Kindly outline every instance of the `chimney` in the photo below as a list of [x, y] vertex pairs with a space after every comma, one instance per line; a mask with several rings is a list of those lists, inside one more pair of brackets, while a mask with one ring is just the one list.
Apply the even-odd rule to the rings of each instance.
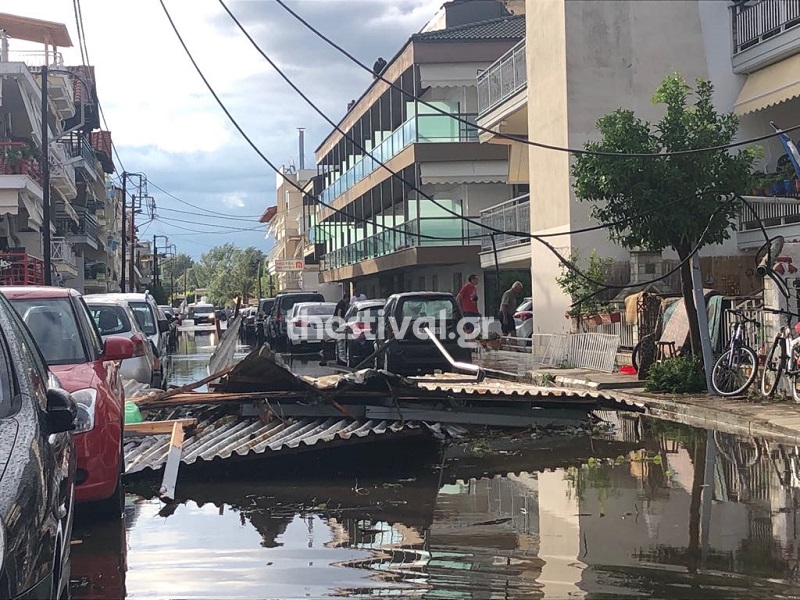
[[304, 153], [304, 128], [298, 128], [298, 132], [299, 138], [298, 142], [299, 144], [299, 169], [301, 170], [305, 168]]

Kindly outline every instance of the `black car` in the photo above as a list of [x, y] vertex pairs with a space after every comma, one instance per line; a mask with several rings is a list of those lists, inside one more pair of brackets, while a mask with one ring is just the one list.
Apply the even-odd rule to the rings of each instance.
[[337, 330], [337, 336], [335, 342], [335, 357], [337, 364], [344, 364], [349, 367], [353, 368], [370, 355], [374, 350], [375, 333], [377, 329], [378, 319], [386, 301], [381, 299], [361, 301], [350, 305], [344, 316], [344, 325]]
[[61, 388], [49, 370], [32, 337], [4, 296], [0, 295], [0, 490], [0, 598], [59, 598], [65, 596], [70, 576], [69, 561], [73, 516], [76, 457], [73, 439], [69, 431], [74, 429], [77, 410], [73, 397]]
[[471, 362], [471, 349], [460, 334], [458, 325], [463, 316], [452, 294], [436, 292], [412, 292], [393, 295], [389, 297], [384, 307], [384, 314], [378, 324], [376, 345], [382, 344], [391, 339], [395, 340], [377, 361], [378, 367], [396, 374], [409, 375], [420, 373], [431, 373], [437, 370], [450, 371], [452, 366], [422, 330], [424, 324], [429, 324], [436, 336], [454, 360], [461, 362]]
[[267, 339], [271, 346], [278, 350], [286, 349], [287, 344], [287, 328], [286, 319], [293, 306], [297, 303], [302, 302], [326, 302], [322, 294], [315, 292], [288, 292], [278, 294], [275, 298], [272, 308], [266, 323], [266, 331]]

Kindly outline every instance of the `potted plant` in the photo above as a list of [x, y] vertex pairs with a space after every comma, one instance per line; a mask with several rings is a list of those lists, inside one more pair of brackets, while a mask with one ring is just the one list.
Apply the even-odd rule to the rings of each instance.
[[[573, 303], [564, 316], [573, 321], [573, 329], [578, 329], [582, 320], [588, 326], [593, 327], [602, 323], [601, 313], [603, 309], [603, 304], [598, 298], [597, 294], [602, 290], [603, 286], [593, 284], [573, 270], [562, 265], [560, 276], [555, 280], [563, 292], [569, 296]], [[582, 261], [578, 252], [572, 251], [569, 261], [580, 269], [592, 281], [601, 282], [607, 280], [611, 259], [602, 259], [593, 250], [590, 254], [587, 261]]]

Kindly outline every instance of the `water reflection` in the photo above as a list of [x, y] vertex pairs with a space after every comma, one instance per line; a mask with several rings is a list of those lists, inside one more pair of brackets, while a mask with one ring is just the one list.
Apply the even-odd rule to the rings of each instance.
[[[254, 468], [246, 481], [180, 481], [181, 503], [165, 511], [159, 501], [139, 499], [127, 525], [127, 589], [131, 597], [320, 597], [325, 596], [487, 598], [643, 597], [706, 598], [798, 597], [798, 491], [800, 487], [800, 458], [795, 447], [615, 414], [613, 435], [545, 438], [488, 436], [448, 447], [441, 455], [398, 478], [353, 479], [317, 473], [272, 482], [270, 467]], [[75, 560], [72, 573], [78, 582], [93, 566]], [[92, 537], [85, 536], [79, 550], [92, 550]], [[157, 482], [138, 485], [144, 497]]]

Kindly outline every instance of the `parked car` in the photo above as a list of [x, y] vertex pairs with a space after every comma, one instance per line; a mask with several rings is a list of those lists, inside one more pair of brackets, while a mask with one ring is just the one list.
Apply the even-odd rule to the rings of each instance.
[[177, 347], [178, 335], [178, 328], [180, 324], [174, 308], [168, 305], [158, 305], [159, 313], [164, 315], [169, 327], [168, 338], [168, 350], [172, 350]]
[[329, 322], [333, 317], [336, 304], [324, 302], [297, 302], [293, 307], [287, 319], [287, 336], [292, 348], [308, 344], [320, 344], [333, 341], [331, 329]]
[[168, 319], [174, 320], [178, 326], [180, 325], [182, 320], [182, 316], [179, 310], [171, 306], [167, 305], [158, 305], [158, 308], [162, 310]]
[[517, 307], [513, 316], [515, 321], [515, 333], [516, 337], [526, 339], [532, 338], [533, 328], [532, 298], [529, 297], [524, 299], [522, 303]]
[[155, 388], [165, 388], [169, 372], [170, 364], [168, 352], [169, 348], [169, 325], [166, 319], [162, 317], [153, 296], [147, 293], [111, 293], [113, 294], [88, 295], [84, 298], [88, 301], [92, 301], [97, 298], [107, 298], [125, 300], [133, 312], [142, 330], [148, 337], [153, 345], [154, 352], [153, 379]]
[[107, 339], [112, 336], [121, 336], [130, 339], [134, 346], [133, 357], [122, 361], [120, 371], [121, 377], [125, 380], [132, 380], [157, 388], [159, 383], [154, 377], [154, 369], [155, 359], [153, 345], [141, 327], [132, 310], [125, 300], [99, 296], [94, 296], [86, 302], [89, 310], [103, 340]]
[[377, 329], [378, 317], [385, 304], [385, 299], [359, 301], [349, 306], [344, 316], [344, 323], [339, 329], [335, 344], [335, 357], [337, 364], [344, 364], [349, 367], [354, 367], [374, 351], [374, 334]]
[[378, 340], [374, 343], [381, 344], [393, 338], [395, 340], [377, 361], [377, 365], [385, 370], [398, 374], [409, 375], [417, 373], [431, 373], [436, 370], [451, 371], [451, 365], [426, 335], [415, 336], [415, 329], [419, 329], [422, 324], [419, 320], [425, 319], [432, 322], [434, 333], [454, 360], [462, 362], [471, 362], [471, 349], [460, 343], [457, 325], [463, 317], [453, 295], [449, 293], [433, 292], [412, 292], [392, 295], [387, 299], [383, 315], [378, 324]]
[[0, 294], [0, 490], [0, 598], [66, 598], [69, 581], [69, 564], [75, 492], [76, 455], [73, 437], [69, 432], [76, 426], [77, 406], [71, 395], [63, 389], [48, 368], [33, 338], [5, 297]]
[[194, 325], [213, 323], [216, 315], [214, 305], [198, 303], [190, 307], [189, 312], [189, 319], [193, 320]]
[[267, 328], [265, 332], [269, 343], [274, 348], [278, 350], [285, 349], [288, 343], [287, 332], [287, 324], [286, 320], [288, 315], [295, 304], [301, 302], [325, 302], [324, 296], [316, 292], [285, 292], [277, 295], [266, 324]]
[[77, 452], [76, 501], [104, 501], [101, 508], [120, 512], [124, 495], [121, 476], [124, 469], [122, 442], [124, 414], [124, 398], [119, 361], [132, 358], [135, 344], [125, 337], [112, 336], [103, 341], [95, 325], [85, 301], [75, 289], [50, 287], [6, 287], [1, 290], [27, 326], [49, 367], [66, 391], [70, 392], [77, 404], [78, 420], [74, 435]]

